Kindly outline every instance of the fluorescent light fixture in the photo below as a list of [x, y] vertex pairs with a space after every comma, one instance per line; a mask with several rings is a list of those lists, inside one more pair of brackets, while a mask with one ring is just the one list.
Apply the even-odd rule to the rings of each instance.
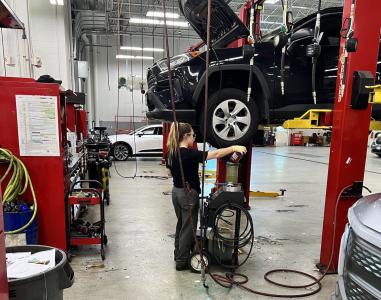
[[[137, 24], [156, 25], [164, 25], [164, 20], [153, 19], [147, 18], [131, 18], [130, 21], [131, 24]], [[183, 21], [179, 21], [167, 20], [167, 24], [168, 26], [181, 27], [189, 27], [189, 25], [188, 23]]]
[[145, 56], [140, 56], [124, 55], [116, 55], [116, 58], [119, 59], [136, 59], [147, 60], [151, 60], [155, 59], [153, 57]]
[[280, 0], [267, 0], [263, 3], [268, 4], [275, 4]]
[[130, 46], [121, 46], [120, 49], [123, 50], [141, 51], [150, 52], [164, 52], [164, 49], [158, 48], [146, 48]]
[[[157, 17], [164, 18], [164, 12], [158, 11], [148, 11], [146, 15], [148, 17]], [[167, 19], [177, 19], [181, 16], [180, 15], [176, 13], [172, 13], [168, 12], [166, 14]]]
[[142, 51], [142, 48], [140, 47], [121, 46], [120, 49], [123, 50], [131, 50]]
[[64, 4], [64, 0], [50, 0], [50, 4], [54, 5], [58, 5], [63, 6]]
[[143, 51], [152, 52], [164, 52], [164, 49], [160, 48], [143, 48]]
[[284, 23], [273, 21], [260, 21], [260, 23], [269, 24], [281, 25]]

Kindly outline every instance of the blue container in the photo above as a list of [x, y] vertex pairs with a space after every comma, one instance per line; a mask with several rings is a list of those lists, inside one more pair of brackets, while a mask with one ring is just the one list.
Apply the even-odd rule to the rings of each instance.
[[[32, 210], [24, 212], [4, 212], [4, 231], [12, 231], [20, 228], [24, 226], [31, 218], [33, 214]], [[30, 226], [23, 231], [26, 235], [26, 241], [28, 245], [34, 245], [38, 244], [38, 229], [37, 216]]]

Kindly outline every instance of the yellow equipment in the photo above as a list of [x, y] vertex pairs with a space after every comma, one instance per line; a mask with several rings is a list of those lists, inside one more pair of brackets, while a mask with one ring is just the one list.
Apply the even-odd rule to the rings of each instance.
[[329, 109], [312, 109], [310, 110], [309, 110], [300, 117], [292, 119], [293, 120], [288, 120], [283, 123], [283, 127], [286, 129], [331, 129], [331, 126], [323, 126], [319, 123], [320, 117], [319, 119], [320, 114], [324, 114], [333, 112]]
[[369, 99], [369, 103], [376, 104], [381, 104], [381, 84], [377, 84], [379, 85], [370, 86], [366, 86], [367, 89], [371, 89], [374, 91], [371, 91]]

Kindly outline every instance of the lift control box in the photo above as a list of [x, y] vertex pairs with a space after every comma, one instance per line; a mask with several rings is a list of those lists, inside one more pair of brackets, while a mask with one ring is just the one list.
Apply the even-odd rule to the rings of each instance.
[[355, 71], [353, 75], [352, 95], [351, 104], [351, 109], [367, 109], [369, 101], [370, 90], [366, 87], [374, 85], [375, 80], [373, 74], [368, 71]]

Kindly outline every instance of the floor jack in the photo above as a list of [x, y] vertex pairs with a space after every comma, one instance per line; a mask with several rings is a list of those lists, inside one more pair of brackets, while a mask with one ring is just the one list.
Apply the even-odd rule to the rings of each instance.
[[[239, 163], [228, 163], [226, 169], [226, 173], [227, 183], [220, 183], [218, 190], [207, 197], [202, 198], [200, 213], [200, 226], [196, 233], [197, 243], [194, 250], [189, 259], [189, 264], [191, 271], [200, 273], [211, 265], [217, 264], [233, 271], [246, 262], [251, 253], [254, 241], [254, 235], [253, 222], [251, 216], [245, 206], [246, 200], [241, 185], [238, 181]], [[200, 252], [202, 248], [202, 259]]]

